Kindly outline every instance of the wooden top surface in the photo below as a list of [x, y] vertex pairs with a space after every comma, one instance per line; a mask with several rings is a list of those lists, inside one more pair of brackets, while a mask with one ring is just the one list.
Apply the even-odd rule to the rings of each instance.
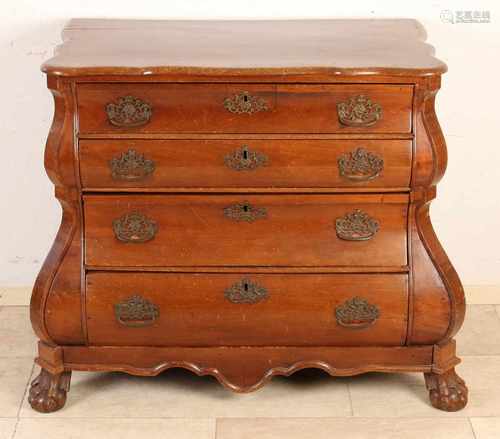
[[47, 73], [72, 76], [110, 74], [141, 75], [168, 74], [227, 75], [241, 74], [312, 75], [316, 74], [347, 75], [425, 75], [446, 72], [446, 65], [434, 57], [434, 48], [425, 43], [426, 33], [419, 21], [408, 19], [349, 19], [327, 20], [237, 20], [211, 21], [76, 19], [69, 21], [62, 34], [63, 42], [56, 50], [55, 56], [43, 64], [42, 70]]

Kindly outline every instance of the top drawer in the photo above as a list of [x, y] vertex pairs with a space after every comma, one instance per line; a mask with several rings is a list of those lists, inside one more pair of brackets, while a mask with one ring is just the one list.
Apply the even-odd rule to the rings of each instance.
[[80, 134], [105, 133], [323, 133], [411, 133], [411, 114], [413, 87], [409, 85], [352, 85], [348, 84], [320, 85], [233, 84], [123, 83], [86, 84], [77, 85], [77, 94], [79, 118], [79, 130]]

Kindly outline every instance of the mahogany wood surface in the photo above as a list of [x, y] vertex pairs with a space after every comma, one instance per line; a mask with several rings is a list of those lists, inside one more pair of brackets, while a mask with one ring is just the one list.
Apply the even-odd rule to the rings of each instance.
[[[310, 345], [357, 346], [369, 345], [382, 346], [403, 344], [406, 338], [407, 316], [407, 275], [315, 275], [311, 274], [269, 275], [248, 273], [242, 274], [189, 274], [115, 273], [99, 272], [88, 274], [86, 279], [87, 321], [89, 343], [93, 345], [164, 346], [304, 346]], [[114, 306], [137, 294], [159, 307], [159, 317], [152, 324], [138, 328], [124, 325], [116, 318]], [[349, 300], [358, 296], [377, 307], [380, 316], [370, 325], [363, 328], [341, 326], [335, 318], [335, 310]], [[266, 297], [254, 303], [233, 303], [226, 297], [225, 291], [244, 278], [266, 289]]]
[[419, 21], [408, 19], [388, 19], [292, 20], [250, 20], [192, 21], [75, 19], [68, 23], [63, 33], [64, 44], [58, 48], [55, 57], [44, 63], [42, 69], [49, 74], [64, 75], [111, 75], [122, 74], [147, 76], [160, 74], [181, 73], [192, 75], [223, 74], [235, 76], [246, 74], [263, 75], [305, 74], [311, 77], [323, 73], [333, 76], [341, 74], [359, 76], [368, 74], [425, 75], [446, 72], [446, 65], [434, 57], [434, 48], [425, 42], [426, 33]]
[[[68, 346], [51, 348], [40, 341], [39, 346], [40, 356], [35, 361], [56, 378], [66, 370], [93, 371], [119, 371], [141, 376], [152, 376], [174, 367], [183, 367], [199, 375], [211, 375], [217, 378], [222, 385], [235, 392], [250, 392], [259, 388], [276, 375], [289, 375], [298, 370], [312, 367], [319, 368], [334, 376], [356, 375], [370, 371], [387, 372], [414, 372], [421, 371], [434, 375], [443, 375], [439, 367], [446, 365], [448, 371], [460, 362], [455, 355], [455, 342], [446, 343], [442, 348], [434, 346], [394, 347], [351, 347], [347, 346], [339, 347], [330, 346], [312, 347], [197, 347], [193, 348], [181, 347], [82, 346]], [[246, 374], [241, 374], [241, 364], [246, 364]]]
[[[179, 367], [185, 368], [199, 375], [211, 375], [217, 378], [222, 385], [235, 392], [246, 393], [259, 389], [274, 376], [281, 375], [288, 376], [299, 370], [306, 368], [316, 368], [321, 369], [333, 376], [347, 376], [360, 374], [371, 371], [386, 372], [431, 372], [433, 346], [407, 347], [335, 347], [331, 346], [311, 347], [224, 347], [194, 348], [178, 347], [174, 348], [146, 347], [95, 346], [87, 347], [74, 346], [64, 348], [64, 356], [67, 367], [73, 370], [92, 371], [100, 371], [115, 370], [141, 376], [156, 375], [170, 368]], [[245, 374], [241, 373], [242, 364], [245, 364]]]
[[[466, 314], [463, 290], [458, 276], [435, 235], [428, 211], [446, 167], [447, 149], [435, 112], [435, 99], [446, 65], [434, 57], [421, 24], [411, 20], [165, 21], [73, 20], [67, 27], [57, 54], [43, 65], [55, 103], [55, 112], [45, 151], [45, 166], [63, 210], [59, 232], [33, 288], [30, 319], [40, 341], [37, 362], [43, 370], [31, 385], [29, 400], [35, 411], [50, 412], [64, 407], [72, 371], [117, 371], [151, 376], [173, 367], [184, 367], [200, 375], [214, 375], [225, 387], [238, 392], [255, 391], [275, 375], [286, 375], [311, 366], [339, 376], [369, 372], [424, 372], [432, 406], [454, 412], [467, 404], [468, 390], [454, 369], [458, 362], [454, 338]], [[352, 179], [341, 172], [339, 159], [361, 148], [365, 150], [348, 163]], [[353, 98], [349, 117], [341, 116], [339, 104]], [[362, 212], [343, 222], [336, 221], [358, 209]], [[225, 100], [240, 95], [238, 106]]]
[[[201, 187], [226, 188], [332, 188], [351, 188], [361, 191], [391, 188], [408, 189], [410, 181], [412, 146], [411, 141], [397, 140], [336, 140], [270, 139], [166, 140], [107, 139], [103, 140], [79, 140], [80, 169], [83, 189], [89, 191], [104, 188], [167, 190], [171, 188], [197, 188]], [[361, 148], [383, 160], [383, 169], [369, 179], [357, 179], [343, 173], [339, 161], [343, 156], [352, 154]], [[138, 175], [134, 178], [117, 178], [110, 163], [132, 150], [154, 163], [154, 170], [149, 174]], [[264, 160], [253, 166], [237, 168], [231, 158], [246, 147], [248, 154], [257, 154]]]
[[[357, 85], [249, 84], [167, 84], [86, 83], [77, 85], [79, 132], [83, 135], [90, 133], [177, 133], [190, 132], [213, 133], [362, 133], [407, 133], [411, 131], [411, 115], [413, 87], [408, 85]], [[132, 96], [151, 105], [152, 113], [149, 122], [140, 126], [128, 127], [118, 127], [110, 123], [105, 109], [107, 104], [117, 102], [119, 97]], [[378, 123], [369, 127], [344, 126], [340, 123], [337, 111], [337, 105], [359, 95], [365, 96], [382, 108], [382, 116]], [[264, 102], [267, 108], [251, 113], [233, 113], [224, 107], [224, 101], [245, 92]]]
[[[406, 231], [408, 200], [407, 194], [363, 195], [316, 195], [84, 195], [85, 239], [85, 261], [87, 265], [103, 267], [112, 266], [291, 266], [405, 266], [407, 261]], [[116, 238], [112, 222], [134, 211], [156, 222], [157, 230], [153, 238], [146, 242], [123, 242]], [[348, 241], [337, 237], [336, 220], [356, 210], [360, 209], [379, 222], [379, 229], [370, 240]], [[227, 217], [224, 210], [248, 202], [252, 209], [265, 210], [265, 217], [259, 217], [250, 222]]]

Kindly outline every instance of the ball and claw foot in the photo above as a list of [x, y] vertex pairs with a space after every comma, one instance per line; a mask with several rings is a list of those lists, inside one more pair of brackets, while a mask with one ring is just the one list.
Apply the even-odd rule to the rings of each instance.
[[65, 371], [59, 374], [52, 374], [44, 369], [42, 368], [38, 377], [33, 380], [30, 387], [28, 400], [32, 408], [37, 411], [43, 413], [48, 413], [56, 411], [62, 408], [66, 401], [66, 396], [70, 386], [71, 375], [71, 371]]
[[442, 374], [430, 373], [424, 373], [427, 388], [429, 391], [429, 395], [431, 403], [435, 408], [442, 410], [451, 412], [460, 410], [466, 406], [468, 399], [468, 390], [464, 381], [458, 376], [453, 368]]

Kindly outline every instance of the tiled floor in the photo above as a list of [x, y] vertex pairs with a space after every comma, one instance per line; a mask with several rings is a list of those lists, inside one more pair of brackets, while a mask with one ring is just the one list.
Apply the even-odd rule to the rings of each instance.
[[223, 389], [212, 377], [200, 377], [183, 370], [170, 370], [155, 378], [135, 377], [117, 373], [74, 373], [67, 404], [61, 411], [48, 415], [42, 415], [32, 411], [26, 399], [27, 387], [32, 376], [38, 372], [33, 367], [35, 339], [31, 331], [27, 303], [30, 295], [23, 289], [0, 289], [0, 439], [100, 439], [164, 438], [189, 439], [324, 439], [348, 438], [353, 439], [439, 439], [500, 439], [500, 305], [500, 288], [468, 288], [468, 310], [466, 322], [457, 340], [463, 363], [456, 369], [470, 386], [469, 407], [457, 413], [446, 413], [430, 408], [422, 374], [390, 375], [373, 373], [351, 378], [332, 378], [318, 370], [303, 370], [288, 378], [278, 377], [258, 392], [244, 395], [233, 394]]

